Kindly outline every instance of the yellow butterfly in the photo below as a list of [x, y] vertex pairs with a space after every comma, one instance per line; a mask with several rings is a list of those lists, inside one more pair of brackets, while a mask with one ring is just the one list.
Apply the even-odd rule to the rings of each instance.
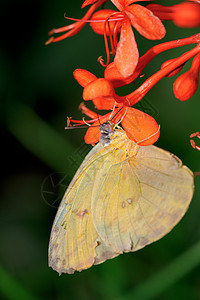
[[63, 198], [54, 221], [51, 234], [49, 248], [49, 265], [60, 274], [64, 272], [71, 274], [75, 271], [81, 271], [95, 265], [117, 256], [124, 252], [136, 251], [166, 235], [178, 222], [186, 212], [193, 195], [193, 173], [174, 155], [155, 146], [140, 146], [128, 138], [122, 129], [113, 129], [112, 123], [105, 123], [99, 126], [101, 133], [100, 142], [89, 152], [74, 177]]

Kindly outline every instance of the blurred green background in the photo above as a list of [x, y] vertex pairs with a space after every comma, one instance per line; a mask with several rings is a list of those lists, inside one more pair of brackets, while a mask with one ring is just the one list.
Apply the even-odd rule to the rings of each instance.
[[[47, 32], [51, 29], [69, 24], [63, 19], [64, 12], [71, 17], [80, 18], [86, 10], [80, 11], [82, 0], [70, 1], [42, 0], [16, 1], [2, 1], [0, 14], [1, 30], [0, 70], [1, 122], [1, 148], [2, 152], [1, 175], [0, 240], [0, 298], [16, 300], [49, 299], [132, 299], [136, 300], [145, 299], [200, 299], [200, 176], [195, 177], [195, 194], [189, 209], [182, 221], [166, 236], [159, 241], [137, 252], [123, 255], [80, 273], [59, 275], [48, 267], [47, 251], [50, 232], [58, 204], [74, 173], [90, 147], [85, 148], [83, 140], [85, 129], [65, 131], [66, 115], [79, 119], [82, 117], [77, 108], [82, 100], [82, 89], [74, 79], [72, 73], [77, 68], [86, 68], [99, 77], [103, 76], [103, 69], [96, 61], [101, 54], [105, 57], [103, 38], [94, 34], [88, 25], [77, 35], [59, 43], [47, 46], [43, 45], [48, 38]], [[189, 101], [181, 102], [174, 97], [172, 89], [174, 78], [165, 78], [150, 91], [145, 98], [143, 108], [153, 115], [161, 126], [161, 136], [156, 145], [177, 155], [193, 172], [200, 172], [200, 152], [190, 147], [189, 134], [200, 130], [200, 89]], [[146, 77], [138, 80], [138, 85], [159, 68], [163, 61], [180, 55], [192, 46], [188, 46], [163, 53], [154, 59], [145, 70]], [[187, 37], [197, 32], [197, 30], [176, 28], [171, 22], [165, 22], [167, 34], [163, 41]], [[157, 42], [148, 41], [136, 33], [136, 37], [141, 55]], [[131, 85], [118, 91], [121, 95], [132, 91], [135, 86]], [[163, 0], [162, 5], [174, 4], [181, 1]], [[190, 62], [185, 65], [183, 71], [188, 70]], [[52, 179], [55, 186], [50, 183]]]

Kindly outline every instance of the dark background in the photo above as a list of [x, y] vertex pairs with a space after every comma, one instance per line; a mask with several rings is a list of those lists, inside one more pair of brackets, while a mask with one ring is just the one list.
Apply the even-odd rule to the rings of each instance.
[[[30, 0], [2, 1], [0, 16], [1, 28], [0, 70], [1, 124], [1, 186], [0, 219], [0, 299], [29, 299], [135, 299], [200, 299], [200, 225], [199, 221], [200, 211], [200, 176], [195, 177], [195, 194], [189, 209], [182, 221], [168, 235], [157, 242], [137, 252], [122, 255], [114, 259], [85, 271], [71, 275], [64, 274], [60, 277], [56, 272], [49, 268], [47, 254], [50, 231], [59, 201], [77, 168], [90, 147], [85, 147], [83, 138], [86, 129], [64, 131], [67, 115], [80, 119], [81, 115], [77, 108], [82, 100], [82, 89], [74, 79], [72, 73], [77, 68], [86, 68], [99, 77], [103, 76], [103, 70], [96, 60], [101, 55], [105, 56], [103, 37], [95, 35], [88, 25], [77, 35], [59, 43], [47, 46], [43, 45], [48, 38], [47, 32], [51, 29], [69, 24], [63, 17], [65, 11], [71, 17], [80, 18], [86, 10], [80, 11], [81, 1]], [[200, 152], [190, 147], [189, 134], [200, 130], [199, 114], [200, 110], [200, 91], [185, 103], [175, 99], [172, 89], [174, 78], [165, 78], [147, 94], [143, 102], [143, 110], [153, 115], [161, 126], [161, 136], [156, 145], [177, 155], [193, 172], [200, 172]], [[194, 46], [187, 46], [160, 54], [145, 70], [146, 77], [138, 80], [136, 87], [157, 70], [163, 61], [180, 55]], [[167, 34], [163, 41], [187, 37], [197, 32], [197, 29], [183, 29], [175, 27], [171, 22], [165, 22]], [[157, 43], [146, 40], [136, 33], [136, 37], [141, 54]], [[118, 90], [120, 95], [133, 91], [134, 85]], [[174, 4], [180, 1], [166, 1], [161, 4]], [[187, 71], [192, 62], [188, 62], [182, 71]], [[50, 183], [52, 179], [55, 186]]]

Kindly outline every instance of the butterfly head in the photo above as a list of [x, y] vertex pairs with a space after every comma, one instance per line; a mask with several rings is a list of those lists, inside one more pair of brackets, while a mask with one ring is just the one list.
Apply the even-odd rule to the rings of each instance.
[[114, 131], [114, 124], [113, 124], [109, 121], [99, 125], [99, 129], [101, 133], [100, 139], [99, 140], [103, 146], [105, 146], [109, 145], [111, 141], [111, 137]]

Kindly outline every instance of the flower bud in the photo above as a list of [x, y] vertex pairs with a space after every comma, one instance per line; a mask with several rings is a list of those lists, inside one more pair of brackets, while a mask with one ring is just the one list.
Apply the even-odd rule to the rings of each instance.
[[177, 26], [187, 28], [191, 28], [200, 26], [200, 4], [199, 6], [200, 1], [198, 0], [194, 0], [192, 1], [197, 3], [187, 2], [183, 2], [179, 4], [171, 6], [165, 6], [158, 4], [153, 4], [147, 5], [147, 8], [153, 12], [153, 14], [162, 20], [172, 20], [175, 24]]
[[186, 2], [184, 2], [174, 6], [173, 21], [177, 26], [187, 28], [191, 28], [200, 26], [200, 5], [196, 3]]
[[185, 101], [192, 97], [195, 93], [198, 87], [199, 79], [200, 58], [200, 54], [197, 54], [194, 59], [191, 67], [190, 70], [183, 74], [178, 77], [175, 81], [173, 86], [173, 90], [176, 98], [182, 101]]
[[[116, 11], [109, 9], [102, 9], [104, 10], [100, 10], [94, 13], [91, 18], [91, 22], [89, 23], [95, 33], [102, 35], [104, 34], [105, 28], [105, 23], [106, 19], [114, 13], [116, 13]], [[117, 21], [109, 21], [109, 27], [107, 23], [106, 26], [106, 34], [109, 35], [110, 33], [113, 34], [115, 26]], [[102, 20], [102, 23], [101, 21], [97, 22], [99, 21], [97, 20]], [[111, 17], [110, 20], [112, 19]]]

